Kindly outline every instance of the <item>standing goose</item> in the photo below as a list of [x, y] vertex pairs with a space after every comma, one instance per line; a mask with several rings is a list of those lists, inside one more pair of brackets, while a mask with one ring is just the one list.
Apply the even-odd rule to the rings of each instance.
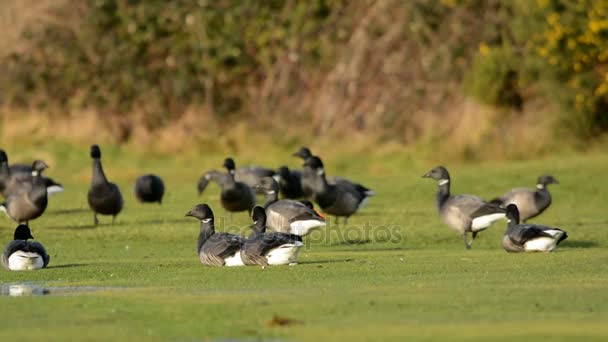
[[509, 204], [506, 209], [507, 213], [508, 225], [502, 240], [502, 246], [508, 252], [552, 252], [561, 241], [565, 240], [568, 236], [566, 232], [558, 228], [554, 228], [541, 225], [529, 224], [519, 224], [520, 219], [518, 209], [515, 204]]
[[141, 176], [136, 179], [135, 186], [135, 193], [138, 200], [143, 203], [149, 202], [147, 203], [157, 202], [161, 204], [165, 189], [164, 184], [162, 180], [159, 176], [152, 174], [147, 174]]
[[541, 214], [544, 210], [548, 208], [552, 201], [551, 195], [548, 190], [547, 185], [552, 184], [560, 184], [552, 175], [543, 175], [538, 178], [536, 189], [526, 188], [515, 188], [501, 196], [490, 201], [491, 202], [505, 207], [510, 204], [515, 204], [518, 208], [521, 221], [525, 223], [528, 220]]
[[471, 231], [473, 240], [479, 232], [486, 229], [494, 222], [505, 217], [505, 210], [497, 205], [486, 202], [477, 196], [469, 195], [450, 195], [450, 176], [447, 170], [443, 166], [439, 166], [426, 173], [423, 177], [438, 180], [437, 205], [441, 219], [445, 223], [451, 228], [460, 233], [467, 249], [471, 249], [471, 244], [467, 239], [467, 233]]
[[[25, 184], [31, 185], [33, 178], [33, 173], [35, 170], [30, 165], [20, 164], [14, 164], [9, 166], [7, 154], [4, 150], [0, 150], [0, 194], [6, 198], [12, 193], [16, 191]], [[64, 191], [63, 186], [52, 179], [41, 175], [47, 190], [47, 194], [50, 195]]]
[[[374, 191], [360, 184], [338, 176], [333, 176], [331, 177], [326, 177], [328, 184], [337, 185], [343, 188], [349, 187], [358, 192], [363, 193], [367, 198], [376, 195]], [[306, 198], [312, 198], [314, 191], [314, 182], [315, 175], [305, 168], [303, 169], [301, 176], [301, 186]], [[307, 147], [301, 147], [293, 156], [300, 157], [305, 163], [309, 158], [315, 157]]]
[[94, 223], [96, 226], [99, 222], [97, 216], [98, 214], [105, 215], [112, 215], [112, 224], [114, 224], [116, 215], [118, 215], [122, 209], [124, 202], [120, 189], [117, 185], [108, 181], [103, 170], [101, 160], [101, 152], [98, 145], [92, 145], [90, 153], [91, 157], [93, 160], [91, 185], [88, 192], [88, 202], [90, 207], [94, 212]]
[[200, 227], [200, 231], [197, 244], [197, 251], [201, 264], [208, 266], [244, 266], [240, 252], [244, 240], [239, 236], [227, 233], [216, 233], [214, 225], [214, 215], [210, 207], [206, 204], [198, 204], [185, 215], [196, 218], [201, 222]]
[[28, 224], [30, 220], [36, 219], [42, 215], [46, 209], [48, 204], [47, 188], [41, 175], [42, 171], [49, 167], [44, 161], [36, 160], [31, 168], [35, 171], [32, 172], [33, 179], [31, 183], [24, 183], [17, 189], [12, 192], [6, 199], [4, 203], [0, 206], [0, 210], [5, 211], [15, 222]]
[[245, 265], [258, 265], [262, 266], [273, 265], [292, 265], [297, 263], [299, 250], [303, 245], [300, 236], [278, 232], [265, 232], [266, 228], [266, 214], [264, 208], [258, 206], [253, 209], [253, 232], [243, 245], [240, 254]]
[[286, 166], [281, 166], [278, 170], [277, 174], [279, 179], [279, 185], [281, 194], [283, 198], [291, 199], [295, 199], [305, 197], [305, 194], [302, 187], [302, 173], [298, 170], [291, 170]]
[[20, 224], [15, 230], [14, 235], [14, 240], [9, 243], [5, 249], [2, 256], [2, 264], [4, 268], [15, 271], [28, 270], [33, 270], [43, 268], [48, 265], [50, 258], [45, 249], [39, 242], [29, 242], [28, 239], [34, 239], [28, 226]]
[[235, 181], [234, 175], [235, 169], [235, 164], [232, 158], [226, 158], [223, 165], [227, 169], [228, 173], [226, 177], [222, 181], [222, 183], [218, 183], [222, 189], [220, 198], [222, 206], [228, 211], [233, 212], [248, 211], [251, 215], [251, 211], [255, 205], [255, 200], [256, 200], [254, 191], [247, 185], [241, 182]]
[[301, 236], [305, 236], [313, 230], [326, 226], [325, 220], [311, 208], [302, 202], [288, 199], [278, 200], [278, 196], [279, 186], [274, 179], [270, 177], [263, 178], [261, 183], [258, 187], [264, 191], [265, 195], [265, 201], [264, 206], [267, 218], [266, 222], [267, 226], [278, 232], [288, 233]]
[[346, 224], [349, 217], [365, 205], [368, 199], [369, 195], [365, 192], [352, 186], [341, 183], [329, 184], [326, 179], [323, 164], [320, 158], [314, 156], [307, 159], [304, 165], [305, 173], [310, 174], [310, 185], [313, 191], [313, 197], [325, 213], [336, 216], [336, 223], [338, 223], [338, 217], [342, 216], [345, 217], [344, 224]]

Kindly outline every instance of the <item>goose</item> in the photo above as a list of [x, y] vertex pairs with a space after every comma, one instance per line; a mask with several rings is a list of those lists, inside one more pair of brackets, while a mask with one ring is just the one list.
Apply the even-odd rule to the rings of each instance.
[[549, 207], [552, 201], [551, 195], [548, 190], [547, 185], [552, 184], [560, 184], [552, 175], [543, 175], [538, 178], [536, 187], [538, 189], [524, 188], [515, 188], [501, 196], [490, 201], [491, 202], [505, 207], [510, 204], [516, 204], [518, 209], [521, 221], [525, 223], [529, 219], [536, 217]]
[[33, 173], [32, 171], [33, 179], [30, 183], [22, 183], [20, 187], [12, 192], [6, 199], [4, 203], [0, 206], [0, 210], [4, 212], [17, 223], [24, 223], [28, 224], [30, 220], [36, 219], [42, 215], [46, 209], [48, 204], [47, 188], [41, 175], [42, 171], [49, 167], [43, 160], [37, 160], [32, 164]]
[[281, 194], [284, 198], [291, 199], [295, 199], [305, 197], [305, 194], [302, 187], [302, 175], [301, 171], [297, 170], [291, 170], [286, 166], [281, 166], [277, 171], [279, 185]]
[[164, 184], [162, 180], [159, 176], [152, 174], [148, 174], [140, 176], [136, 179], [135, 186], [135, 193], [138, 200], [143, 203], [148, 202], [157, 202], [161, 204], [165, 189]]
[[546, 226], [533, 224], [520, 224], [520, 218], [518, 209], [515, 204], [508, 204], [506, 210], [506, 214], [508, 221], [508, 225], [502, 240], [502, 246], [508, 252], [553, 252], [557, 246], [561, 241], [565, 240], [568, 236], [566, 232], [558, 228], [554, 228]]
[[258, 265], [263, 266], [272, 265], [292, 265], [296, 264], [300, 248], [303, 246], [300, 236], [278, 232], [265, 232], [266, 228], [266, 214], [264, 208], [258, 206], [254, 208], [252, 217], [254, 222], [252, 226], [253, 232], [245, 242], [241, 248], [241, 258], [246, 266]]
[[[366, 198], [375, 195], [374, 191], [360, 184], [338, 176], [329, 176], [325, 178], [329, 184], [338, 185], [343, 188], [350, 187], [355, 191], [365, 194]], [[312, 198], [314, 191], [314, 184], [313, 186], [315, 175], [308, 169], [308, 171], [305, 167], [301, 174], [301, 185], [305, 198]], [[298, 151], [293, 154], [293, 156], [300, 157], [305, 163], [309, 158], [315, 157], [307, 147], [301, 147]]]
[[279, 185], [272, 177], [266, 177], [261, 180], [261, 184], [257, 186], [265, 192], [265, 202], [263, 206], [266, 212], [267, 220], [266, 222], [267, 226], [278, 232], [289, 233], [296, 235], [303, 236], [307, 235], [313, 230], [326, 226], [325, 220], [311, 208], [308, 205], [303, 202], [289, 199], [278, 200]]
[[331, 184], [327, 182], [324, 169], [323, 163], [320, 158], [314, 156], [307, 159], [304, 165], [305, 173], [310, 175], [310, 182], [313, 192], [313, 197], [325, 213], [335, 216], [337, 225], [339, 216], [345, 217], [344, 224], [347, 224], [348, 218], [365, 205], [369, 197], [367, 193], [349, 185], [341, 183]]
[[[262, 178], [267, 177], [274, 177], [278, 179], [278, 176], [275, 171], [269, 169], [253, 166], [247, 166], [249, 167], [235, 168], [233, 175], [235, 181], [246, 185], [253, 189], [257, 184], [258, 186]], [[200, 195], [204, 191], [210, 180], [216, 181], [220, 185], [222, 181], [217, 170], [209, 170], [200, 177], [197, 185], [197, 189]]]
[[2, 264], [4, 268], [15, 271], [29, 270], [33, 270], [47, 267], [50, 260], [50, 257], [41, 243], [28, 241], [28, 239], [35, 239], [31, 234], [30, 228], [26, 225], [21, 224], [14, 230], [14, 240], [9, 243], [5, 249], [2, 256]]
[[108, 181], [103, 170], [101, 160], [101, 152], [98, 145], [92, 145], [91, 148], [90, 154], [93, 161], [92, 168], [92, 175], [91, 184], [88, 193], [88, 201], [89, 207], [94, 211], [94, 223], [96, 226], [99, 222], [97, 216], [98, 214], [105, 215], [112, 215], [112, 224], [114, 224], [116, 215], [118, 215], [122, 209], [124, 202], [123, 197], [119, 188], [117, 185]]
[[430, 178], [438, 181], [438, 189], [436, 201], [440, 216], [443, 222], [456, 231], [461, 234], [462, 238], [467, 249], [471, 249], [471, 244], [467, 239], [467, 233], [471, 231], [473, 240], [474, 240], [479, 232], [488, 228], [491, 224], [500, 219], [505, 218], [505, 210], [497, 205], [486, 202], [477, 196], [469, 195], [450, 195], [450, 176], [446, 168], [439, 166], [424, 174], [422, 178]]
[[227, 211], [232, 212], [248, 211], [249, 215], [255, 204], [256, 199], [254, 190], [244, 183], [236, 181], [234, 177], [235, 165], [233, 158], [226, 158], [223, 165], [227, 170], [228, 172], [225, 177], [217, 177], [215, 181], [219, 180], [218, 184], [220, 185], [222, 189], [220, 197], [221, 204]]
[[206, 266], [243, 266], [244, 264], [241, 258], [240, 251], [244, 241], [241, 237], [227, 233], [216, 233], [214, 223], [214, 214], [210, 207], [206, 204], [200, 204], [193, 207], [186, 215], [188, 217], [193, 217], [200, 220], [200, 231], [197, 244], [197, 252], [201, 263]]
[[[0, 193], [4, 198], [8, 197], [11, 193], [16, 191], [25, 184], [31, 184], [33, 179], [32, 173], [34, 170], [31, 165], [19, 164], [14, 164], [9, 166], [7, 154], [4, 150], [0, 150]], [[63, 186], [52, 179], [41, 175], [47, 188], [47, 194], [50, 195], [64, 191]]]

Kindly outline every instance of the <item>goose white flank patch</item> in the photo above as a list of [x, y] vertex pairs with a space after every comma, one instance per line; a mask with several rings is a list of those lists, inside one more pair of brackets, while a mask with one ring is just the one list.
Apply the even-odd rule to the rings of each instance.
[[468, 241], [467, 234], [471, 231], [473, 241], [479, 232], [486, 229], [496, 221], [505, 218], [505, 209], [496, 204], [486, 202], [477, 196], [469, 195], [451, 195], [450, 190], [451, 181], [449, 173], [445, 167], [439, 166], [424, 174], [422, 178], [430, 178], [437, 181], [438, 189], [436, 196], [436, 203], [441, 220], [454, 230], [460, 234], [467, 249], [471, 249], [471, 242]]
[[513, 204], [509, 204], [506, 209], [507, 213], [508, 223], [507, 229], [503, 235], [502, 244], [503, 248], [508, 252], [550, 252], [554, 251], [559, 243], [568, 237], [566, 232], [558, 228], [551, 227], [535, 224], [520, 224], [520, 218], [517, 206]]
[[506, 218], [504, 213], [495, 213], [497, 214], [492, 214], [478, 217], [474, 218], [472, 222], [472, 230], [475, 231], [479, 231], [487, 228], [492, 225], [495, 221]]
[[58, 185], [53, 185], [48, 187], [47, 188], [47, 193], [49, 196], [55, 194], [64, 192], [64, 188], [62, 186]]
[[321, 228], [326, 226], [326, 222], [314, 219], [315, 220], [305, 220], [295, 221], [290, 223], [290, 232], [295, 235], [304, 236], [310, 233], [311, 230]]
[[285, 244], [268, 252], [266, 256], [268, 265], [286, 265], [293, 264], [297, 263], [298, 258], [300, 249], [303, 245], [303, 243], [299, 241], [295, 241], [294, 243]]
[[30, 270], [39, 269], [44, 266], [44, 262], [42, 258], [39, 254], [32, 252], [27, 252], [19, 250], [10, 255], [8, 259], [8, 268], [12, 270]]

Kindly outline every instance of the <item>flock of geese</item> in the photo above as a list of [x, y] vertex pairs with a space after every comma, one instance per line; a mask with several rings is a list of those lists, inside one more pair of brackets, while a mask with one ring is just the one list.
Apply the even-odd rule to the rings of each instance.
[[[220, 203], [225, 210], [232, 213], [247, 211], [253, 222], [251, 234], [247, 237], [216, 231], [213, 211], [208, 204], [197, 204], [185, 215], [201, 221], [197, 245], [197, 253], [202, 264], [208, 266], [296, 265], [303, 237], [326, 225], [326, 215], [334, 216], [338, 225], [340, 216], [347, 225], [348, 218], [362, 208], [374, 193], [371, 189], [345, 178], [326, 176], [322, 159], [311, 153], [310, 149], [303, 147], [292, 155], [303, 159], [303, 169], [294, 171], [282, 165], [277, 171], [260, 167], [237, 167], [232, 158], [225, 158], [223, 165], [227, 172], [211, 170], [204, 173], [196, 184], [200, 195], [212, 181], [221, 188]], [[568, 236], [562, 229], [524, 222], [537, 216], [551, 205], [551, 196], [546, 186], [559, 183], [553, 176], [545, 175], [538, 178], [536, 189], [516, 188], [488, 202], [475, 195], [451, 195], [450, 190], [451, 179], [447, 168], [439, 166], [422, 176], [435, 180], [438, 186], [436, 204], [442, 221], [461, 235], [466, 248], [470, 250], [469, 232], [474, 240], [478, 234], [500, 219], [505, 219], [509, 222], [501, 242], [506, 252], [550, 252]], [[20, 164], [9, 165], [6, 152], [0, 149], [0, 193], [5, 200], [0, 207], [18, 225], [14, 232], [14, 240], [9, 243], [2, 255], [2, 265], [8, 270], [32, 270], [47, 267], [50, 258], [43, 245], [33, 240], [28, 221], [39, 218], [46, 210], [49, 195], [63, 191], [62, 185], [42, 175], [48, 165], [42, 160], [35, 160], [31, 166]], [[124, 201], [120, 188], [106, 177], [101, 160], [101, 151], [98, 145], [92, 145], [90, 151], [92, 162], [92, 177], [87, 197], [95, 225], [99, 224], [98, 215], [112, 216], [112, 224], [123, 207]], [[162, 203], [165, 187], [161, 177], [146, 173], [135, 180], [135, 195], [141, 203]], [[256, 194], [264, 195], [263, 206], [256, 206]], [[315, 211], [314, 201], [325, 215]]]

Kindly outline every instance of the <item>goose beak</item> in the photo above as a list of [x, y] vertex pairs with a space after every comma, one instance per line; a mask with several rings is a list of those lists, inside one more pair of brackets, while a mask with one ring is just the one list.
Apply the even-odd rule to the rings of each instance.
[[422, 177], [423, 178], [430, 178], [431, 176], [430, 172], [425, 173]]
[[190, 211], [184, 215], [186, 216], [184, 217], [189, 217], [193, 216], [191, 211]]

